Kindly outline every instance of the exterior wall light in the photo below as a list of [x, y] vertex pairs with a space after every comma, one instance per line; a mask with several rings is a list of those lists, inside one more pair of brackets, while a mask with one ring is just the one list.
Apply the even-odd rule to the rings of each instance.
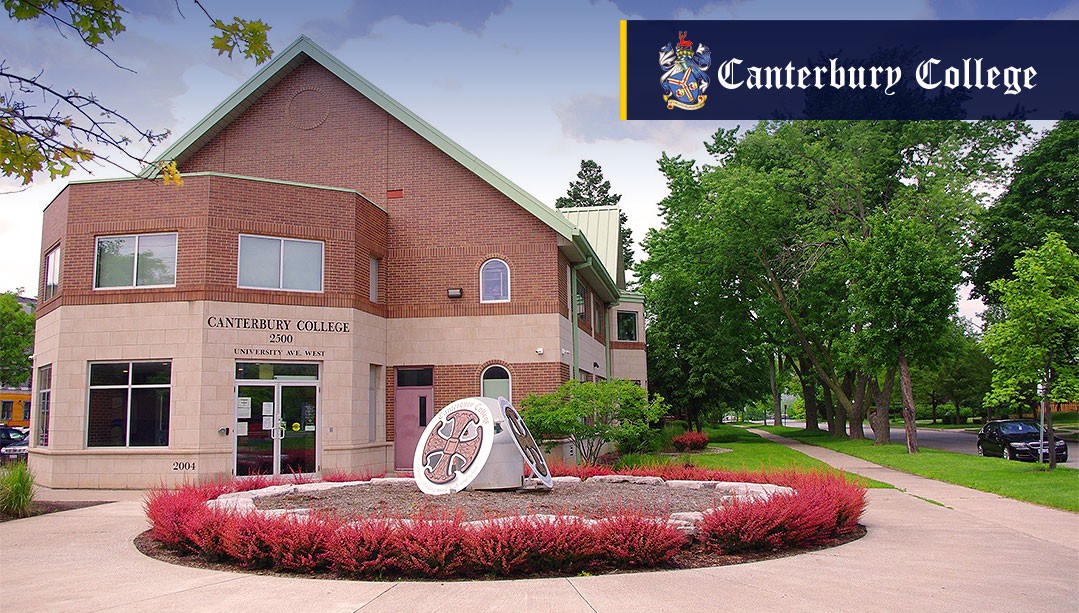
[[459, 299], [463, 297], [463, 292], [462, 288], [447, 288], [447, 297], [451, 299]]

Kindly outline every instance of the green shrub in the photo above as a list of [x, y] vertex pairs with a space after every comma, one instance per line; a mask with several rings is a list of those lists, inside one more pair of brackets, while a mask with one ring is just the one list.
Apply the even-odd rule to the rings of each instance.
[[33, 489], [34, 479], [25, 462], [20, 462], [0, 469], [0, 515], [10, 517], [21, 518], [29, 516], [32, 511], [34, 494]]

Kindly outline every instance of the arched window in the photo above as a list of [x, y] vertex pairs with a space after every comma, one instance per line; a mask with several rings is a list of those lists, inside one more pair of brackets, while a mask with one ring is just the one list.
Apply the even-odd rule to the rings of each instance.
[[483, 397], [496, 398], [501, 396], [512, 402], [511, 395], [511, 387], [510, 374], [503, 366], [495, 364], [487, 367], [481, 374], [481, 393]]
[[490, 259], [481, 266], [480, 273], [480, 302], [485, 303], [506, 302], [510, 301], [510, 274], [508, 265], [502, 259]]

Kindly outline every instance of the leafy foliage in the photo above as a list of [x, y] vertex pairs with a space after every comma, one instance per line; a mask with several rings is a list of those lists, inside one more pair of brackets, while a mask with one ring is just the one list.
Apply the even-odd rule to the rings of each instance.
[[540, 395], [530, 394], [522, 403], [522, 414], [531, 432], [541, 440], [548, 441], [567, 438], [572, 442], [581, 460], [589, 464], [597, 463], [603, 444], [611, 442], [616, 443], [621, 451], [632, 451], [647, 447], [653, 433], [650, 424], [659, 420], [667, 411], [661, 396], [649, 402], [646, 390], [627, 380], [614, 379], [600, 382], [567, 381], [552, 393]]
[[[47, 173], [50, 179], [68, 176], [75, 167], [85, 168], [91, 159], [124, 169], [122, 158], [144, 165], [152, 164], [147, 155], [133, 152], [132, 146], [142, 143], [151, 149], [169, 136], [169, 132], [142, 128], [117, 109], [101, 101], [94, 95], [54, 86], [43, 81], [44, 71], [32, 75], [18, 74], [0, 59], [0, 81], [6, 81], [9, 90], [0, 94], [0, 175], [19, 179], [24, 184], [30, 184], [39, 173]], [[2, 0], [9, 18], [17, 21], [50, 20], [61, 35], [73, 32], [85, 45], [119, 68], [130, 71], [112, 60], [103, 47], [125, 31], [126, 10], [114, 0]], [[230, 56], [237, 49], [260, 65], [273, 54], [266, 35], [270, 27], [260, 20], [245, 20], [237, 17], [228, 23], [212, 18], [199, 0], [192, 1], [209, 18], [211, 27], [219, 33], [212, 37], [212, 47]], [[165, 162], [156, 166], [167, 184], [182, 185], [174, 162]]]
[[672, 438], [672, 444], [677, 451], [696, 450], [701, 450], [705, 448], [709, 441], [709, 436], [703, 433], [690, 431]]
[[33, 511], [34, 487], [34, 477], [25, 462], [18, 462], [5, 467], [0, 467], [0, 516], [19, 518], [27, 517]]
[[1027, 249], [1038, 247], [1049, 232], [1057, 232], [1072, 251], [1079, 250], [1079, 134], [1079, 120], [1074, 118], [1061, 121], [1016, 162], [1017, 173], [1006, 191], [994, 204], [979, 215], [974, 243], [977, 249], [970, 260], [971, 280], [975, 294], [993, 305], [999, 302], [999, 297], [992, 288], [992, 282], [1009, 277], [1015, 261]]
[[1015, 402], [1024, 386], [1035, 384], [1041, 387], [1043, 396], [1050, 401], [1068, 401], [1079, 398], [1079, 259], [1059, 234], [1049, 233], [1041, 246], [1026, 251], [1015, 263], [1014, 278], [994, 281], [991, 285], [1000, 298], [1004, 318], [990, 325], [985, 334], [985, 347], [994, 364], [990, 402]]
[[14, 293], [0, 293], [0, 385], [7, 387], [17, 387], [25, 385], [30, 378], [32, 367], [30, 356], [33, 352], [34, 334], [34, 315], [25, 311]]

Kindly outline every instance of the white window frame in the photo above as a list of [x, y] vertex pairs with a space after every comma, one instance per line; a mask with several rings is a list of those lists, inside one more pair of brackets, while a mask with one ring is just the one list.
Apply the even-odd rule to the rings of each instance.
[[381, 265], [380, 259], [373, 255], [369, 255], [369, 301], [376, 304], [379, 303], [379, 277]]
[[[173, 405], [171, 368], [173, 363], [171, 359], [159, 359], [161, 360], [95, 361], [89, 363], [87, 370], [86, 420], [87, 426], [84, 440], [84, 444], [87, 449], [96, 448], [106, 448], [118, 449], [122, 448], [151, 449], [171, 448], [171, 433], [173, 425], [173, 418], [172, 411]], [[169, 428], [168, 432], [169, 441], [164, 445], [131, 445], [131, 424], [132, 392], [139, 389], [169, 389]], [[122, 389], [127, 391], [125, 418], [125, 439], [123, 445], [98, 445], [90, 446], [89, 441], [89, 414], [92, 390], [114, 390]], [[134, 363], [157, 362], [168, 363], [170, 371], [170, 381], [168, 385], [158, 384], [132, 384]], [[90, 385], [91, 369], [94, 364], [128, 364], [128, 384], [104, 385]]]
[[[44, 263], [44, 275], [43, 302], [52, 299], [60, 292], [61, 285], [61, 272], [60, 268], [61, 246], [57, 245], [46, 253]], [[52, 286], [54, 291], [50, 292], [50, 277], [54, 277]], [[95, 282], [96, 280], [96, 242], [95, 240]]]
[[[622, 310], [616, 311], [615, 324], [615, 340], [623, 342], [639, 342], [640, 335], [639, 324], [639, 320], [640, 318], [637, 311], [629, 311]], [[620, 315], [624, 313], [627, 314], [632, 314], [634, 318], [634, 339], [623, 339], [621, 336], [621, 327], [618, 320]]]
[[[124, 234], [114, 235], [104, 235], [95, 237], [93, 284], [94, 291], [105, 291], [156, 288], [172, 288], [176, 287], [175, 281], [179, 271], [178, 248], [178, 232], [160, 232], [158, 233]], [[173, 283], [167, 284], [137, 285], [138, 271], [139, 238], [146, 236], [170, 236], [174, 236], [174, 260]], [[135, 238], [135, 245], [132, 274], [132, 285], [98, 287], [99, 247], [100, 240], [105, 239], [128, 238]]]
[[485, 392], [484, 386], [485, 376], [488, 371], [496, 367], [502, 369], [507, 374], [508, 390], [509, 396], [506, 398], [512, 402], [513, 380], [513, 376], [508, 367], [501, 364], [495, 363], [496, 364], [491, 364], [484, 368], [481, 372], [479, 380], [480, 386], [480, 395], [482, 396]]
[[[479, 291], [481, 303], [506, 303], [511, 301], [512, 294], [511, 275], [510, 267], [507, 262], [499, 258], [491, 258], [483, 262], [479, 270]], [[506, 275], [506, 297], [494, 300], [484, 298], [483, 285], [483, 277], [484, 271], [487, 266], [495, 262], [501, 263], [505, 267]]]
[[36, 446], [43, 447], [48, 447], [49, 442], [51, 399], [51, 394], [53, 375], [53, 364], [47, 364], [37, 368], [35, 381], [39, 384], [38, 395], [38, 401], [36, 405], [38, 409], [37, 422], [35, 430], [37, 434]]
[[[249, 289], [309, 293], [324, 293], [326, 271], [325, 267], [326, 247], [324, 241], [318, 240], [249, 234], [239, 234], [237, 240], [237, 265], [236, 269], [237, 279], [237, 287], [241, 289]], [[239, 284], [241, 260], [240, 251], [243, 237], [275, 240], [279, 241], [279, 256], [278, 287], [247, 286]], [[319, 290], [283, 288], [284, 257], [283, 246], [285, 241], [320, 244], [321, 250]]]

